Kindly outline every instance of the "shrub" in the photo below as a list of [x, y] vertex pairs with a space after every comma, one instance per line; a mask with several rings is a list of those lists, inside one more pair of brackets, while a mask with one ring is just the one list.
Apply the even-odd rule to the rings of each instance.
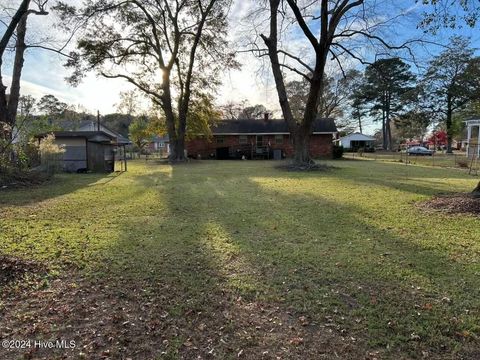
[[47, 174], [52, 175], [62, 170], [64, 148], [60, 146], [55, 143], [55, 137], [53, 134], [49, 134], [40, 142], [39, 149], [40, 156], [41, 162], [41, 169], [47, 173]]
[[469, 167], [469, 163], [468, 159], [458, 159], [457, 162], [458, 167], [463, 168], [467, 168]]
[[339, 145], [335, 145], [334, 144], [332, 153], [333, 159], [338, 159], [342, 158], [344, 153], [344, 149], [343, 146]]

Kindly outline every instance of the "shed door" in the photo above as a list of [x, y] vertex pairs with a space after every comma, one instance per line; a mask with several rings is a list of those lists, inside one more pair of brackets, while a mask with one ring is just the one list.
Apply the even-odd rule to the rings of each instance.
[[103, 146], [102, 144], [92, 142], [88, 142], [88, 170], [95, 172], [105, 172], [105, 158]]

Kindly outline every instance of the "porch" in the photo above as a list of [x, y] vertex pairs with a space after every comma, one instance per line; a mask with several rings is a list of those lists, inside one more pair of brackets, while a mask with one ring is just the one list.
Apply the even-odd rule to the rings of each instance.
[[478, 158], [480, 155], [480, 118], [477, 118], [465, 121], [467, 129], [467, 137], [466, 154], [469, 158], [473, 156]]

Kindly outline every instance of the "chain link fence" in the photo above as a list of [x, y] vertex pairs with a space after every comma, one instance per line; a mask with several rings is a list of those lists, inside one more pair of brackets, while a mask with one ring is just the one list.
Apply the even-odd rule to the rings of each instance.
[[467, 157], [466, 153], [456, 153], [452, 154], [440, 153], [435, 153], [432, 155], [409, 155], [405, 152], [375, 152], [371, 153], [361, 152], [344, 152], [344, 158], [353, 160], [355, 159], [379, 161], [406, 163], [407, 164], [449, 168], [459, 168], [468, 170], [471, 173], [478, 174], [480, 170], [480, 161], [478, 157], [474, 155]]

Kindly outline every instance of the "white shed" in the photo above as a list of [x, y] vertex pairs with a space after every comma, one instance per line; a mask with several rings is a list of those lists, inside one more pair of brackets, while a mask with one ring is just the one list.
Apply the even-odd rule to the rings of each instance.
[[339, 138], [339, 144], [343, 146], [346, 149], [357, 150], [361, 148], [373, 148], [374, 146], [375, 138], [371, 136], [365, 135], [361, 133], [356, 132]]

